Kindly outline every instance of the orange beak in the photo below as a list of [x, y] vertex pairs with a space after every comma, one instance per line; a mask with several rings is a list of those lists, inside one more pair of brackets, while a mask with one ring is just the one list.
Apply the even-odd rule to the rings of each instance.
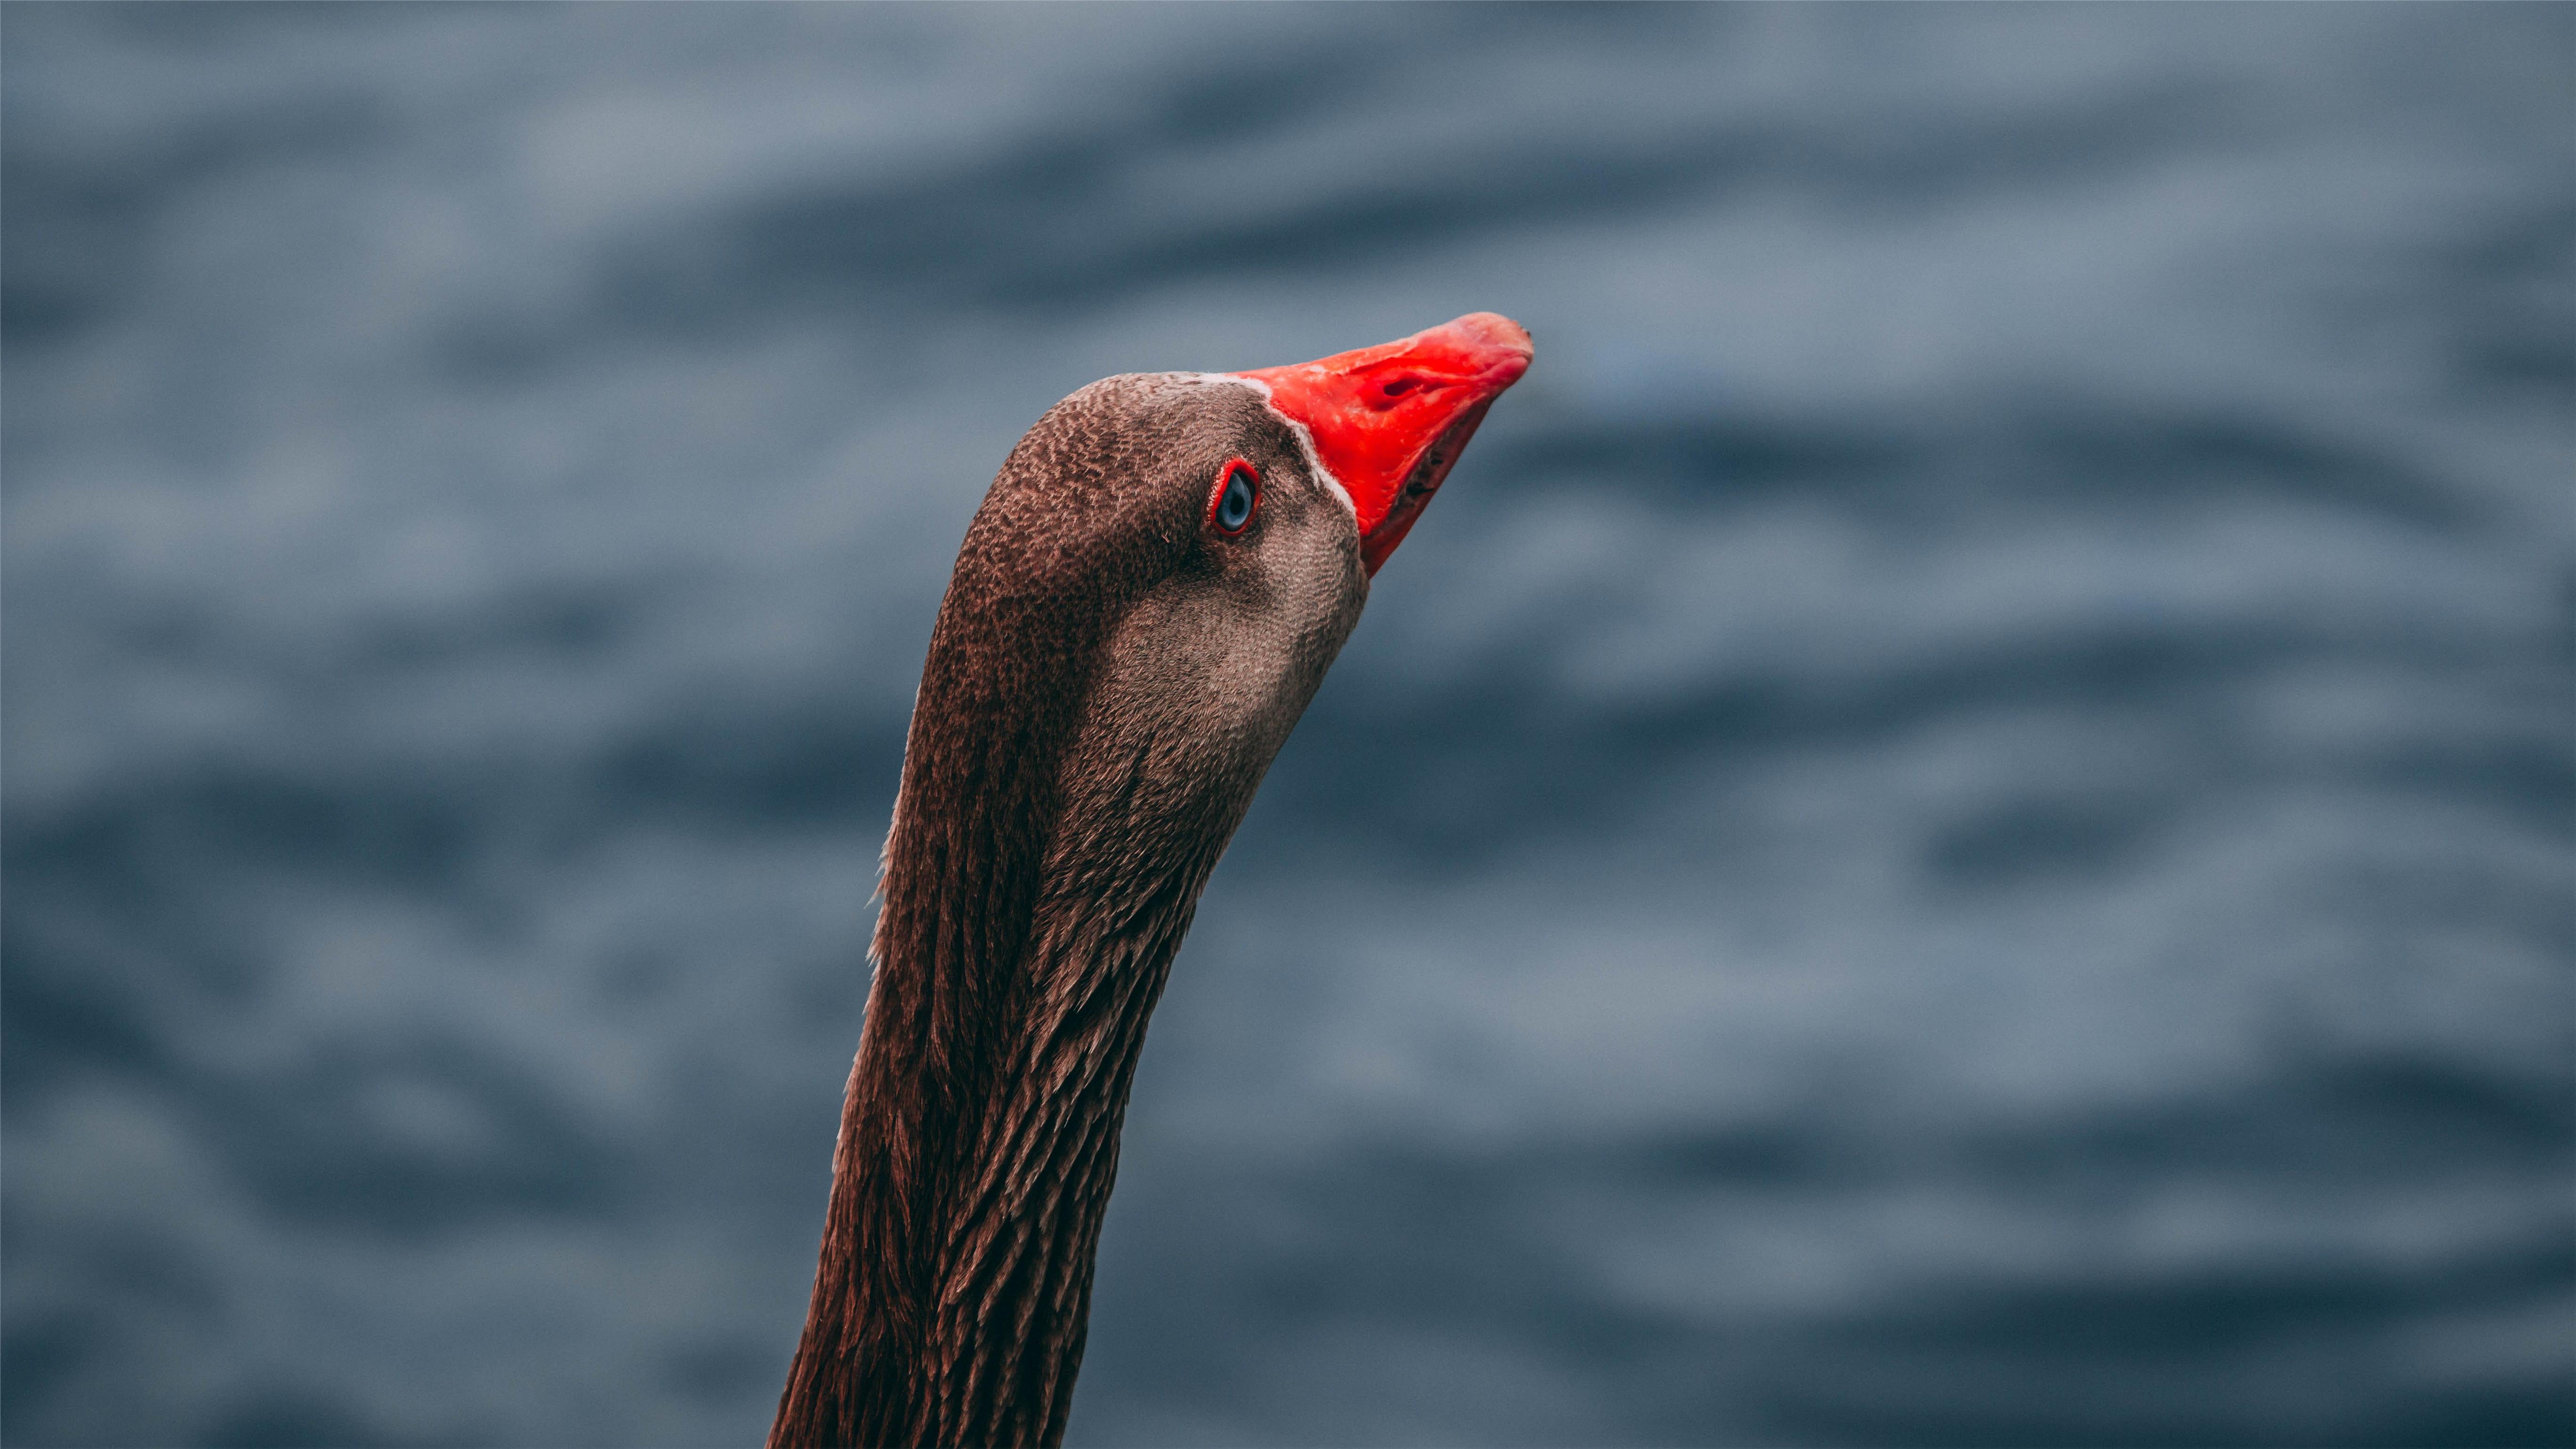
[[1530, 334], [1518, 324], [1494, 313], [1474, 313], [1403, 339], [1302, 364], [1231, 374], [1264, 385], [1274, 411], [1306, 429], [1319, 460], [1347, 492], [1357, 515], [1363, 563], [1372, 576], [1397, 547], [1442, 481], [1496, 397], [1524, 374], [1534, 354]]

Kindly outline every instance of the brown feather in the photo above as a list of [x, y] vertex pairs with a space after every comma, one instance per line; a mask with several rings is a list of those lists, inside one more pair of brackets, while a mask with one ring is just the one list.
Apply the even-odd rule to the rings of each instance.
[[[929, 648], [884, 863], [872, 993], [847, 1095], [812, 1306], [769, 1441], [772, 1446], [1058, 1444], [1081, 1355], [1096, 1246], [1143, 1031], [1201, 891], [1261, 776], [1356, 618], [1365, 595], [1354, 525], [1310, 475], [1297, 440], [1249, 388], [1171, 375], [1095, 383], [1049, 412], [1012, 452], [967, 533]], [[1209, 480], [1231, 455], [1251, 458], [1266, 479], [1259, 548], [1209, 538], [1200, 524]]]

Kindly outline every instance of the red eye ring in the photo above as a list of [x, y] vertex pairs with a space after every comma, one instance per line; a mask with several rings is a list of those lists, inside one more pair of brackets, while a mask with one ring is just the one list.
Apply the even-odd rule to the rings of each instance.
[[1259, 509], [1259, 472], [1247, 461], [1238, 457], [1229, 460], [1219, 471], [1212, 489], [1207, 512], [1207, 523], [1223, 535], [1239, 535], [1248, 527]]

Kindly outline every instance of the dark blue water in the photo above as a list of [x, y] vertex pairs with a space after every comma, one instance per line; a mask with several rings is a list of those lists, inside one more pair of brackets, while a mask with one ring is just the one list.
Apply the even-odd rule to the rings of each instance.
[[0, 13], [5, 310], [5, 1405], [11, 1444], [716, 1444], [763, 1430], [804, 1308], [839, 1090], [861, 1017], [868, 892], [923, 647], [957, 537], [1005, 449], [1049, 402], [1104, 373], [1287, 363], [1491, 308], [1526, 321], [1540, 352], [1401, 554], [1210, 888], [1142, 1063], [1072, 1436], [1102, 1444], [2569, 1444], [2576, 1433], [2576, 20], [2569, 8], [61, 8]]

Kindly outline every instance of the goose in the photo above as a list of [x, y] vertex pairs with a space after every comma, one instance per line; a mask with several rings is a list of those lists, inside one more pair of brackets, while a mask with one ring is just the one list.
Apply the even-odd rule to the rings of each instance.
[[1089, 384], [1047, 411], [1009, 453], [967, 531], [931, 636], [881, 868], [871, 990], [846, 1095], [810, 1309], [768, 1441], [770, 1447], [1060, 1445], [1083, 1350], [1099, 1232], [1115, 1174], [1120, 1129], [1145, 1029], [1208, 877], [1270, 764], [1359, 618], [1373, 577], [1410, 530], [1495, 399], [1529, 367], [1530, 334], [1504, 316], [1477, 312], [1396, 341], [1296, 365], [1240, 372], [1128, 374]]

